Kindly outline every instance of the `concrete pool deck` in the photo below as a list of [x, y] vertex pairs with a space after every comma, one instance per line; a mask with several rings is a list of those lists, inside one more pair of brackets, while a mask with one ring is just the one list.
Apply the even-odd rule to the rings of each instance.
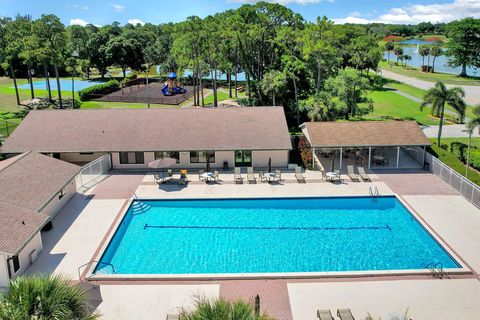
[[346, 178], [342, 184], [318, 182], [304, 184], [288, 183], [281, 185], [270, 184], [240, 185], [229, 184], [219, 185], [191, 184], [184, 188], [173, 185], [154, 185], [151, 175], [133, 174], [113, 174], [83, 195], [76, 195], [53, 220], [54, 228], [43, 235], [44, 249], [35, 263], [27, 270], [27, 274], [51, 272], [65, 274], [78, 282], [78, 268], [92, 258], [132, 190], [141, 198], [171, 198], [323, 196], [368, 195], [370, 186], [377, 187], [382, 195], [397, 194], [434, 230], [438, 233], [473, 270], [475, 274], [435, 280], [432, 276], [351, 279], [229, 280], [177, 282], [173, 281], [155, 282], [148, 281], [129, 283], [115, 281], [100, 283], [101, 300], [97, 309], [105, 319], [162, 319], [179, 308], [191, 306], [194, 296], [203, 295], [209, 297], [242, 298], [250, 301], [257, 294], [261, 295], [263, 309], [278, 319], [316, 320], [316, 310], [330, 308], [334, 314], [336, 308], [351, 308], [356, 319], [363, 319], [369, 311], [374, 317], [400, 315], [408, 308], [411, 319], [480, 319], [480, 280], [478, 276], [480, 269], [480, 211], [456, 193], [436, 176], [421, 172], [411, 173], [383, 172], [375, 175], [372, 183], [352, 183]]

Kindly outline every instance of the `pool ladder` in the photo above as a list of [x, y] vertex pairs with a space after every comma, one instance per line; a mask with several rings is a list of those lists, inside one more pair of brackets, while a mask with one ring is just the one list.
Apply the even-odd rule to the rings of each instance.
[[132, 196], [135, 201], [132, 202], [132, 210], [133, 214], [139, 214], [143, 213], [149, 209], [151, 208], [151, 206], [141, 201], [138, 197], [134, 191], [130, 190]]
[[429, 269], [432, 274], [432, 276], [439, 279], [448, 278], [449, 278], [448, 274], [444, 271], [443, 264], [439, 262], [437, 263], [430, 263], [424, 266], [428, 269]]
[[112, 271], [112, 274], [115, 274], [116, 272], [114, 265], [110, 263], [104, 262], [98, 260], [94, 260], [86, 263], [82, 265], [77, 269], [79, 280], [83, 283], [85, 279], [82, 276], [81, 271], [86, 267], [87, 267], [91, 268], [94, 263], [97, 263], [98, 265], [103, 264], [111, 267]]
[[380, 195], [377, 187], [375, 185], [375, 189], [372, 189], [371, 185], [369, 188], [369, 192], [370, 196], [374, 198], [378, 198]]

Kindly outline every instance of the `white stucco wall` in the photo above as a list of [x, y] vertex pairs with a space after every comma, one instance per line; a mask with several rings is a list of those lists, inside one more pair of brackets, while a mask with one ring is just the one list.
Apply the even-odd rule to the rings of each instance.
[[87, 163], [92, 161], [106, 154], [107, 153], [96, 153], [90, 154], [70, 153], [61, 153], [60, 155], [60, 159], [67, 162], [74, 163]]
[[50, 201], [40, 212], [49, 216], [53, 218], [60, 210], [71, 198], [76, 192], [76, 179], [73, 179], [69, 184], [65, 186], [65, 194], [60, 200], [59, 197], [59, 193], [56, 194]]
[[[20, 266], [19, 270], [13, 275], [13, 262], [10, 260], [8, 263], [10, 263], [10, 269], [12, 273], [12, 279], [20, 275], [29, 267], [32, 262], [31, 259], [31, 255], [34, 250], [37, 256], [43, 249], [41, 235], [39, 231], [25, 246], [19, 253], [18, 255]], [[9, 256], [3, 255], [5, 254], [0, 254], [0, 287], [7, 287], [9, 282], [8, 267], [7, 262]]]
[[271, 158], [271, 163], [272, 167], [287, 167], [289, 159], [289, 150], [270, 150], [268, 151], [252, 151], [252, 165], [255, 167], [267, 167], [268, 165], [269, 158]]
[[[112, 167], [115, 169], [128, 169], [143, 168], [147, 168], [149, 162], [154, 161], [154, 152], [144, 152], [144, 164], [120, 164], [119, 153], [112, 153]], [[234, 151], [215, 151], [215, 162], [209, 164], [213, 168], [223, 168], [223, 162], [227, 161], [230, 167], [234, 166]], [[179, 152], [180, 163], [172, 166], [171, 168], [177, 169], [186, 168], [204, 168], [206, 165], [206, 163], [190, 163], [190, 152]]]
[[9, 279], [8, 276], [7, 262], [6, 262], [8, 257], [6, 255], [2, 254], [0, 254], [0, 288], [3, 288], [8, 286]]

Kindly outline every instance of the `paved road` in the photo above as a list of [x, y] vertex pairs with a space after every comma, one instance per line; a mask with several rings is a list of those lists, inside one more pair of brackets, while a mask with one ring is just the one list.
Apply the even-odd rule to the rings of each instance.
[[[422, 89], [427, 90], [433, 87], [435, 83], [422, 80], [412, 77], [405, 76], [394, 72], [383, 69], [381, 69], [381, 74], [385, 77]], [[447, 85], [448, 88], [455, 87], [462, 87], [466, 93], [465, 100], [469, 105], [475, 105], [480, 104], [480, 86], [451, 85]]]
[[[468, 137], [468, 133], [462, 131], [466, 129], [466, 125], [444, 125], [442, 131], [442, 138], [451, 138], [464, 137]], [[439, 126], [422, 126], [422, 129], [426, 136], [430, 138], [436, 138], [438, 134], [438, 130]], [[478, 130], [475, 130], [472, 136], [473, 137], [480, 137]]]

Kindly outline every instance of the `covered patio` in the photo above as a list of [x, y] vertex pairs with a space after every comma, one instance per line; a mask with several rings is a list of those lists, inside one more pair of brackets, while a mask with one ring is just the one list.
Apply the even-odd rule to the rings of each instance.
[[348, 165], [370, 169], [415, 169], [422, 168], [425, 159], [426, 147], [431, 144], [416, 122], [408, 121], [374, 122], [369, 121], [365, 122], [313, 122], [301, 124], [301, 128], [310, 145], [312, 153], [312, 166], [326, 172], [338, 170], [345, 173]]

